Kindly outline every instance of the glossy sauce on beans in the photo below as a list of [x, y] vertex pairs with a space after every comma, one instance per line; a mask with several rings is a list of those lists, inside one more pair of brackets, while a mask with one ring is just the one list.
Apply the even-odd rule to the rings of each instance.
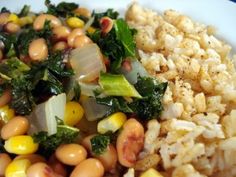
[[32, 60], [38, 61], [45, 60], [47, 58], [48, 54], [48, 49], [45, 39], [41, 38], [37, 39], [36, 39], [31, 42], [29, 46], [29, 55]]

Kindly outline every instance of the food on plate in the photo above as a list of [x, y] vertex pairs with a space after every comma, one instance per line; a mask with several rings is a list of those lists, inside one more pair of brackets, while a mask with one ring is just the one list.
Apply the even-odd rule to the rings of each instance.
[[236, 161], [234, 157], [236, 153], [236, 89], [234, 60], [230, 54], [231, 46], [215, 37], [215, 28], [195, 22], [187, 16], [173, 10], [166, 10], [163, 15], [134, 3], [128, 9], [124, 19], [114, 9], [108, 9], [103, 12], [91, 11], [73, 2], [61, 2], [56, 5], [46, 0], [46, 11], [37, 13], [31, 12], [30, 6], [25, 5], [19, 13], [11, 12], [5, 7], [0, 10], [0, 107], [0, 176], [42, 177], [46, 176], [59, 177], [136, 177], [194, 177], [230, 177], [235, 176]]

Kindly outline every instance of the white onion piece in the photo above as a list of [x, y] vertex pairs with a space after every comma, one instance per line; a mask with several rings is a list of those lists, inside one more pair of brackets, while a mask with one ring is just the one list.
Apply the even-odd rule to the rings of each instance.
[[130, 65], [131, 63], [131, 69], [132, 67], [131, 71], [129, 71], [125, 70], [122, 66], [120, 70], [120, 71], [131, 84], [135, 84], [137, 81], [137, 79], [138, 75], [143, 76], [149, 76], [149, 75], [143, 66], [137, 59], [132, 59]]
[[67, 94], [63, 93], [56, 96], [53, 96], [48, 100], [47, 101], [36, 106], [34, 110], [30, 115], [28, 118], [29, 118], [30, 125], [31, 125], [28, 133], [31, 134], [37, 133], [41, 131], [45, 131], [48, 132], [49, 135], [55, 134], [57, 131], [57, 124], [56, 117], [57, 117], [63, 120], [65, 111], [66, 99], [66, 95]]
[[101, 88], [98, 84], [90, 83], [79, 82], [80, 87], [81, 91], [81, 94], [87, 96], [94, 96], [94, 91], [96, 90], [100, 90]]
[[107, 112], [109, 108], [108, 106], [97, 104], [95, 98], [90, 97], [88, 98], [82, 99], [82, 101], [81, 102], [84, 109], [86, 119], [89, 121], [95, 121], [103, 117]]
[[70, 63], [75, 73], [76, 77], [77, 80], [82, 81], [89, 82], [94, 80], [99, 77], [99, 75], [101, 71], [105, 72], [107, 70], [103, 61], [103, 57], [99, 48], [96, 44], [88, 44], [83, 47], [74, 49], [71, 51], [70, 58]]
[[93, 15], [87, 22], [84, 26], [83, 29], [84, 32], [86, 32], [89, 27], [93, 24], [95, 18]]

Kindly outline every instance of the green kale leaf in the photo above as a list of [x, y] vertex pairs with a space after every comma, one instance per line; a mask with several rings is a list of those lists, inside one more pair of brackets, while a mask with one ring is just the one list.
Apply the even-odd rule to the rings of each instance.
[[129, 105], [134, 112], [140, 119], [147, 120], [155, 118], [159, 118], [162, 110], [163, 110], [162, 101], [164, 94], [168, 84], [167, 82], [159, 83], [156, 79], [149, 77], [140, 77], [139, 75], [137, 83], [134, 85], [137, 90], [143, 97], [142, 99], [136, 99], [130, 104]]
[[106, 135], [97, 135], [90, 139], [92, 151], [95, 155], [100, 155], [104, 153], [106, 151], [107, 147], [110, 143], [110, 137]]
[[136, 46], [134, 40], [134, 34], [135, 34], [134, 30], [130, 29], [127, 23], [122, 19], [118, 19], [114, 21], [114, 25], [112, 29], [109, 33], [105, 34], [106, 35], [102, 34], [101, 30], [97, 30], [94, 34], [90, 34], [90, 38], [96, 43], [97, 43], [101, 50], [104, 55], [107, 56], [111, 63], [110, 70], [113, 73], [117, 73], [118, 70], [121, 66], [123, 60], [128, 57], [134, 57], [135, 55], [135, 48]]
[[19, 14], [18, 15], [19, 17], [23, 17], [27, 16], [30, 11], [30, 6], [28, 5], [24, 5]]
[[106, 16], [107, 17], [111, 18], [112, 19], [117, 19], [117, 18], [119, 14], [118, 12], [113, 10], [114, 9], [109, 9], [106, 11], [101, 13], [97, 13], [94, 11], [93, 10], [92, 16], [94, 16], [94, 21], [92, 25], [93, 26], [99, 28], [100, 26], [100, 22], [99, 22], [101, 18]]
[[4, 45], [4, 53], [6, 53], [7, 57], [17, 56], [16, 55], [16, 50], [17, 42], [17, 38], [15, 34], [9, 34], [2, 32], [0, 32], [0, 41], [2, 41]]
[[73, 15], [73, 11], [78, 8], [78, 4], [74, 3], [70, 2], [72, 3], [66, 2], [62, 2], [57, 5], [51, 4], [50, 0], [45, 0], [45, 5], [46, 5], [48, 9], [47, 13], [57, 16], [64, 17], [71, 16]]
[[110, 97], [106, 97], [102, 98], [96, 97], [96, 102], [99, 104], [105, 105], [109, 107], [110, 108], [106, 115], [108, 116], [109, 115], [115, 112], [120, 112], [118, 111], [126, 113], [132, 113], [133, 111], [128, 105], [128, 104], [123, 97], [114, 97], [108, 96]]
[[40, 153], [48, 157], [49, 155], [53, 153], [58, 146], [62, 144], [73, 143], [79, 134], [79, 129], [65, 125], [61, 123], [59, 123], [57, 127], [57, 133], [49, 136], [47, 133], [48, 132], [40, 132], [32, 136], [35, 142], [38, 143], [39, 143], [39, 153]]

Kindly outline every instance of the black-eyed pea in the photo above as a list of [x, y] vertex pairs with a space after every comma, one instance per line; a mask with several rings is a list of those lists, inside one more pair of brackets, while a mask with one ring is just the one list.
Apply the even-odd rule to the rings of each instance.
[[104, 173], [104, 168], [101, 162], [98, 160], [94, 158], [91, 158], [87, 159], [78, 164], [74, 169], [71, 174], [70, 177], [103, 177]]
[[5, 174], [6, 169], [7, 167], [11, 162], [12, 161], [10, 157], [7, 153], [0, 153], [0, 176], [4, 176]]
[[74, 44], [74, 48], [80, 48], [90, 43], [92, 43], [92, 40], [88, 37], [85, 35], [82, 35], [75, 37]]
[[62, 25], [61, 21], [57, 17], [50, 14], [42, 14], [38, 16], [37, 16], [33, 24], [33, 28], [36, 30], [40, 30], [43, 29], [45, 21], [48, 20], [46, 21], [50, 21], [50, 24], [52, 28], [54, 28]]
[[108, 172], [116, 168], [114, 167], [116, 166], [118, 157], [117, 156], [117, 152], [115, 148], [112, 144], [108, 145], [107, 149], [102, 154], [98, 155], [93, 154], [91, 147], [91, 143], [90, 139], [97, 135], [93, 134], [88, 136], [83, 139], [82, 144], [90, 153], [93, 157], [97, 158], [103, 164], [104, 170]]
[[10, 102], [11, 98], [11, 91], [9, 90], [5, 90], [0, 98], [0, 107], [4, 106]]
[[113, 26], [113, 20], [111, 18], [107, 17], [102, 17], [100, 20], [101, 31], [105, 34], [109, 33], [111, 30]]
[[55, 177], [59, 176], [52, 170], [52, 168], [45, 163], [40, 162], [38, 163], [32, 164], [27, 170], [27, 177]]
[[17, 116], [15, 117], [10, 120], [2, 127], [1, 131], [1, 135], [2, 139], [4, 139], [5, 140], [10, 138], [14, 136], [23, 135], [27, 132], [29, 127], [29, 123], [28, 119], [24, 118], [26, 117], [19, 116]]
[[82, 146], [78, 144], [63, 144], [65, 145], [61, 145], [56, 149], [56, 153], [55, 154], [58, 160], [67, 165], [77, 165], [81, 162], [86, 159], [87, 155], [87, 153], [86, 149]]
[[91, 16], [91, 12], [86, 8], [80, 7], [78, 8], [74, 11], [77, 15], [81, 15], [86, 17], [90, 17]]
[[55, 27], [53, 30], [53, 33], [56, 40], [60, 40], [67, 39], [67, 38], [71, 31], [68, 27], [64, 26], [58, 26], [59, 27]]
[[8, 22], [8, 18], [10, 14], [11, 13], [5, 12], [4, 13], [0, 13], [0, 25], [3, 25], [7, 23]]
[[12, 34], [16, 33], [20, 30], [20, 26], [17, 24], [13, 22], [8, 22], [8, 23], [4, 25], [4, 31], [5, 31]]
[[29, 51], [28, 52], [31, 59], [35, 61], [41, 61], [46, 59], [48, 55], [48, 49], [47, 45], [46, 40], [42, 38], [39, 38], [34, 40], [30, 43], [29, 47]]
[[76, 37], [82, 35], [84, 35], [84, 33], [82, 29], [80, 28], [75, 28], [69, 35], [67, 39], [67, 42], [70, 47], [74, 47], [74, 42]]
[[68, 44], [67, 43], [63, 41], [60, 41], [56, 43], [56, 45], [55, 43], [53, 47], [53, 51], [61, 51], [66, 49], [67, 47], [68, 49]]
[[132, 118], [130, 119], [128, 119], [123, 126], [123, 128], [117, 139], [116, 144], [116, 148], [118, 156], [118, 161], [119, 159], [120, 164], [126, 167], [131, 167], [136, 163], [138, 154], [142, 149], [144, 145], [144, 129], [141, 123], [139, 123], [136, 119]]

